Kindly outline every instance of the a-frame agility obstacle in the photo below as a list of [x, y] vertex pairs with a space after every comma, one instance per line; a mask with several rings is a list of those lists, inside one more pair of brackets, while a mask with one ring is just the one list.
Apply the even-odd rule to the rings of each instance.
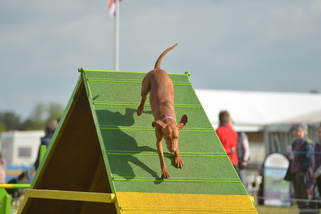
[[148, 100], [146, 101], [144, 113], [138, 117], [136, 111], [141, 99], [140, 94], [142, 80], [147, 72], [136, 72], [89, 70], [79, 69], [80, 77], [44, 158], [29, 189], [25, 193], [25, 199], [18, 213], [44, 213], [48, 214], [77, 213], [115, 213], [119, 214], [176, 213], [182, 214], [195, 213], [257, 213], [252, 200], [248, 195], [236, 173], [198, 99], [189, 79], [189, 74], [169, 74], [174, 84], [176, 114], [179, 119], [184, 114], [188, 115], [188, 123], [181, 131], [179, 142], [180, 154], [185, 166], [181, 169], [175, 168], [173, 154], [165, 153], [166, 165], [171, 177], [164, 180], [160, 178], [161, 173], [159, 160], [155, 144], [156, 140], [152, 126], [153, 119]]

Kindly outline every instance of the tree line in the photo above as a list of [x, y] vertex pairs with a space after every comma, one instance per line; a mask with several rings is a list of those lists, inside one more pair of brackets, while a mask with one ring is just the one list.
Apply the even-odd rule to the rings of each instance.
[[3, 132], [17, 130], [23, 131], [28, 130], [44, 130], [47, 125], [52, 121], [61, 117], [65, 108], [61, 105], [56, 103], [42, 104], [44, 103], [38, 103], [31, 112], [31, 116], [24, 120], [20, 119], [22, 118], [13, 111], [8, 111], [0, 112], [0, 133]]

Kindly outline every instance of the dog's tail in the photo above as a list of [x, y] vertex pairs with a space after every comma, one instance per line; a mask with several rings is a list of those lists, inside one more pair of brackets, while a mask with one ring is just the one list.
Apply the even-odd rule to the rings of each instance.
[[160, 69], [160, 66], [163, 59], [166, 54], [178, 45], [178, 43], [176, 43], [176, 44], [168, 48], [160, 55], [155, 64], [154, 70], [155, 69]]

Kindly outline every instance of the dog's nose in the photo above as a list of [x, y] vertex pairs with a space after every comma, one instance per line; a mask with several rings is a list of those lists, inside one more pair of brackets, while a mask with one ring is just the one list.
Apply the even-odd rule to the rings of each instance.
[[170, 153], [174, 153], [176, 151], [176, 147], [175, 147], [171, 145], [167, 145], [167, 148]]

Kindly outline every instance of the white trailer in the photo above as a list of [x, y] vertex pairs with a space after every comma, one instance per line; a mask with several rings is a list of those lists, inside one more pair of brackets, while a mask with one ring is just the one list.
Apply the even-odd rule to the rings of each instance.
[[40, 144], [40, 139], [45, 135], [44, 131], [13, 131], [9, 132], [5, 132], [0, 134], [1, 148], [1, 153], [3, 157], [7, 160], [7, 165], [26, 166], [33, 166], [34, 163], [37, 157]]

